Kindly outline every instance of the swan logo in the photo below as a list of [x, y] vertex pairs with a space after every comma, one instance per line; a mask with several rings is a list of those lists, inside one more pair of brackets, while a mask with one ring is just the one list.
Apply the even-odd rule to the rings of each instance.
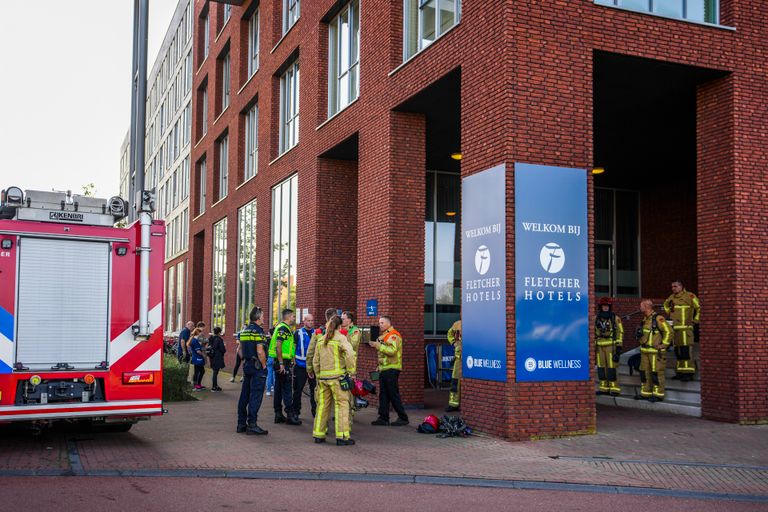
[[490, 252], [487, 246], [481, 245], [477, 250], [475, 256], [475, 266], [477, 271], [481, 276], [486, 274], [490, 268], [491, 256]]
[[472, 356], [471, 355], [467, 357], [466, 361], [466, 365], [468, 369], [472, 369], [474, 365], [474, 361]]
[[533, 372], [536, 368], [537, 364], [535, 359], [531, 357], [530, 357], [525, 360], [524, 365], [525, 369], [529, 372]]
[[542, 247], [540, 253], [540, 264], [545, 271], [551, 274], [555, 274], [561, 271], [565, 264], [565, 254], [562, 248], [557, 243], [551, 242]]

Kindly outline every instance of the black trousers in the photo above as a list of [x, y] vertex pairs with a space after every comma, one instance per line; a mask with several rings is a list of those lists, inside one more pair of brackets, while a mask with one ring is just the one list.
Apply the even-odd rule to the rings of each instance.
[[234, 368], [232, 375], [233, 380], [237, 375], [238, 371], [240, 368], [242, 363], [242, 359], [239, 353], [237, 353]]
[[205, 367], [203, 363], [199, 365], [194, 365], [193, 384], [197, 386], [201, 385], [202, 379], [205, 372]]
[[219, 368], [215, 368], [213, 369], [212, 370], [212, 388], [218, 388], [218, 375], [220, 370]]
[[317, 406], [315, 396], [316, 379], [309, 379], [307, 371], [305, 367], [294, 366], [293, 397], [292, 395], [293, 411], [296, 416], [300, 415], [302, 404], [302, 393], [307, 382], [309, 382], [310, 399], [312, 416], [315, 416]]
[[399, 380], [400, 370], [392, 369], [380, 371], [379, 388], [379, 417], [389, 422], [390, 412], [390, 405], [392, 406], [400, 419], [407, 421], [408, 417], [401, 400], [398, 381]]
[[275, 374], [274, 403], [275, 415], [282, 415], [284, 410], [286, 414], [292, 414], [293, 382], [293, 363], [286, 361], [285, 370], [284, 374], [279, 372], [279, 365], [277, 359], [275, 358], [274, 370]]

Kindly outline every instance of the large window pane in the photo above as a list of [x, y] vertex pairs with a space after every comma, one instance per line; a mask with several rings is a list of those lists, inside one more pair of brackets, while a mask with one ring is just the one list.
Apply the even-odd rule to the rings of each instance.
[[244, 181], [256, 176], [258, 163], [258, 108], [255, 104], [249, 111], [246, 116], [245, 125], [245, 158]]
[[653, 12], [668, 16], [680, 18], [684, 17], [683, 6], [684, 0], [654, 0], [653, 5]]
[[300, 0], [283, 0], [283, 33], [285, 33], [295, 24], [298, 19], [300, 15]]
[[225, 218], [213, 225], [213, 265], [212, 288], [212, 297], [211, 330], [215, 327], [221, 327], [225, 332], [226, 308], [226, 270], [227, 238], [226, 234], [227, 228], [227, 219]]
[[204, 214], [206, 207], [206, 192], [207, 170], [207, 165], [206, 160], [204, 157], [199, 164], [199, 180], [198, 185], [199, 189], [198, 200], [198, 214]]
[[259, 10], [257, 9], [252, 16], [249, 22], [248, 56], [248, 77], [252, 76], [258, 69], [259, 49]]
[[718, 0], [594, 0], [595, 4], [615, 6], [638, 11], [651, 12], [665, 16], [701, 22], [714, 23], [718, 23]]
[[224, 136], [219, 142], [219, 187], [217, 200], [223, 199], [228, 194], [228, 136]]
[[228, 107], [230, 100], [230, 84], [231, 80], [230, 69], [230, 54], [228, 53], [224, 58], [222, 62], [222, 103], [221, 110], [224, 111]]
[[284, 74], [281, 78], [280, 141], [280, 153], [287, 151], [297, 144], [299, 135], [298, 129], [299, 121], [299, 63], [295, 62]]
[[272, 298], [271, 302], [272, 310], [272, 325], [278, 323], [280, 319], [280, 311], [285, 308], [296, 309], [296, 267], [297, 262], [298, 198], [297, 191], [298, 177], [295, 175], [272, 189]]
[[404, 18], [403, 23], [404, 45], [404, 58], [407, 59], [428, 46], [458, 23], [460, 19], [461, 4], [460, 0], [404, 0]]
[[640, 291], [639, 284], [639, 253], [638, 249], [639, 215], [638, 193], [630, 191], [617, 191], [616, 196], [616, 216], [617, 220], [616, 227], [616, 296], [638, 296]]
[[256, 262], [256, 200], [253, 200], [239, 209], [238, 216], [238, 283], [237, 298], [238, 296], [237, 316], [238, 328], [249, 323], [249, 312], [254, 305]]
[[460, 178], [457, 174], [435, 173], [427, 173], [427, 208], [425, 224], [425, 335], [443, 335], [460, 316], [460, 232], [458, 228], [460, 223]]
[[176, 266], [176, 297], [175, 324], [175, 328], [180, 330], [184, 324], [183, 320], [184, 308], [184, 295], [186, 286], [186, 266], [184, 260]]
[[329, 27], [329, 115], [333, 115], [344, 108], [350, 103], [356, 99], [359, 93], [358, 86], [359, 48], [359, 2], [354, 0], [332, 21]]
[[613, 190], [605, 189], [595, 188], [594, 208], [595, 212], [595, 240], [613, 240]]

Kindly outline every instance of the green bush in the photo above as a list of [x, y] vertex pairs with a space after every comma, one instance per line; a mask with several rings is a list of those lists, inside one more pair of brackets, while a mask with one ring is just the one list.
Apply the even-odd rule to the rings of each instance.
[[163, 357], [163, 401], [183, 401], [195, 399], [191, 395], [191, 385], [188, 381], [189, 370], [190, 366], [188, 363], [180, 363], [175, 357], [169, 356]]

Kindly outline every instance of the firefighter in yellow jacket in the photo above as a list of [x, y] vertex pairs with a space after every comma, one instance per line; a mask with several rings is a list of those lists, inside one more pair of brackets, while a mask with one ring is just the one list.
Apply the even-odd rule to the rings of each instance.
[[599, 301], [599, 311], [595, 319], [596, 358], [599, 387], [597, 394], [610, 394], [615, 397], [621, 393], [617, 378], [617, 369], [622, 348], [624, 330], [620, 317], [612, 311], [613, 300], [609, 297], [602, 297]]
[[685, 289], [684, 283], [679, 279], [671, 283], [672, 293], [664, 303], [665, 312], [669, 315], [672, 321], [673, 342], [676, 358], [676, 375], [672, 378], [686, 381], [693, 380], [695, 369], [693, 358], [694, 328], [699, 323], [700, 305], [698, 297]]
[[314, 423], [313, 436], [316, 443], [324, 443], [327, 432], [332, 403], [334, 408], [336, 439], [336, 445], [352, 445], [356, 443], [350, 437], [349, 414], [349, 405], [351, 381], [356, 372], [354, 351], [344, 335], [338, 331], [342, 320], [337, 316], [333, 316], [328, 322], [324, 333], [317, 337], [315, 349], [313, 356], [312, 365], [318, 383], [316, 392], [318, 405], [317, 412]]
[[460, 391], [462, 371], [462, 325], [461, 320], [457, 320], [448, 331], [447, 336], [448, 341], [454, 348], [454, 359], [453, 364], [451, 385], [449, 397], [449, 404], [445, 412], [460, 411]]
[[[359, 351], [359, 346], [361, 341], [362, 331], [355, 324], [355, 319], [354, 314], [350, 311], [344, 311], [341, 316], [341, 327], [340, 332], [345, 336], [346, 336], [355, 354], [355, 367], [357, 364], [357, 355]], [[351, 430], [354, 420], [355, 410], [354, 406], [355, 402], [350, 390], [350, 395], [349, 399], [350, 403], [350, 417], [349, 422]]]
[[[410, 422], [402, 403], [399, 390], [399, 378], [402, 368], [402, 351], [403, 339], [399, 332], [393, 328], [390, 317], [385, 315], [379, 318], [380, 335], [375, 341], [371, 341], [369, 345], [377, 350], [378, 354], [379, 386], [379, 417], [370, 424], [377, 426], [403, 426]], [[398, 419], [390, 424], [390, 404], [398, 415]]]
[[671, 331], [663, 315], [658, 314], [653, 310], [653, 301], [646, 299], [640, 303], [640, 309], [644, 316], [643, 325], [638, 329], [638, 333], [641, 355], [641, 363], [640, 367], [642, 387], [639, 399], [646, 399], [652, 402], [663, 401], [665, 392], [666, 352], [670, 344], [670, 337]]

